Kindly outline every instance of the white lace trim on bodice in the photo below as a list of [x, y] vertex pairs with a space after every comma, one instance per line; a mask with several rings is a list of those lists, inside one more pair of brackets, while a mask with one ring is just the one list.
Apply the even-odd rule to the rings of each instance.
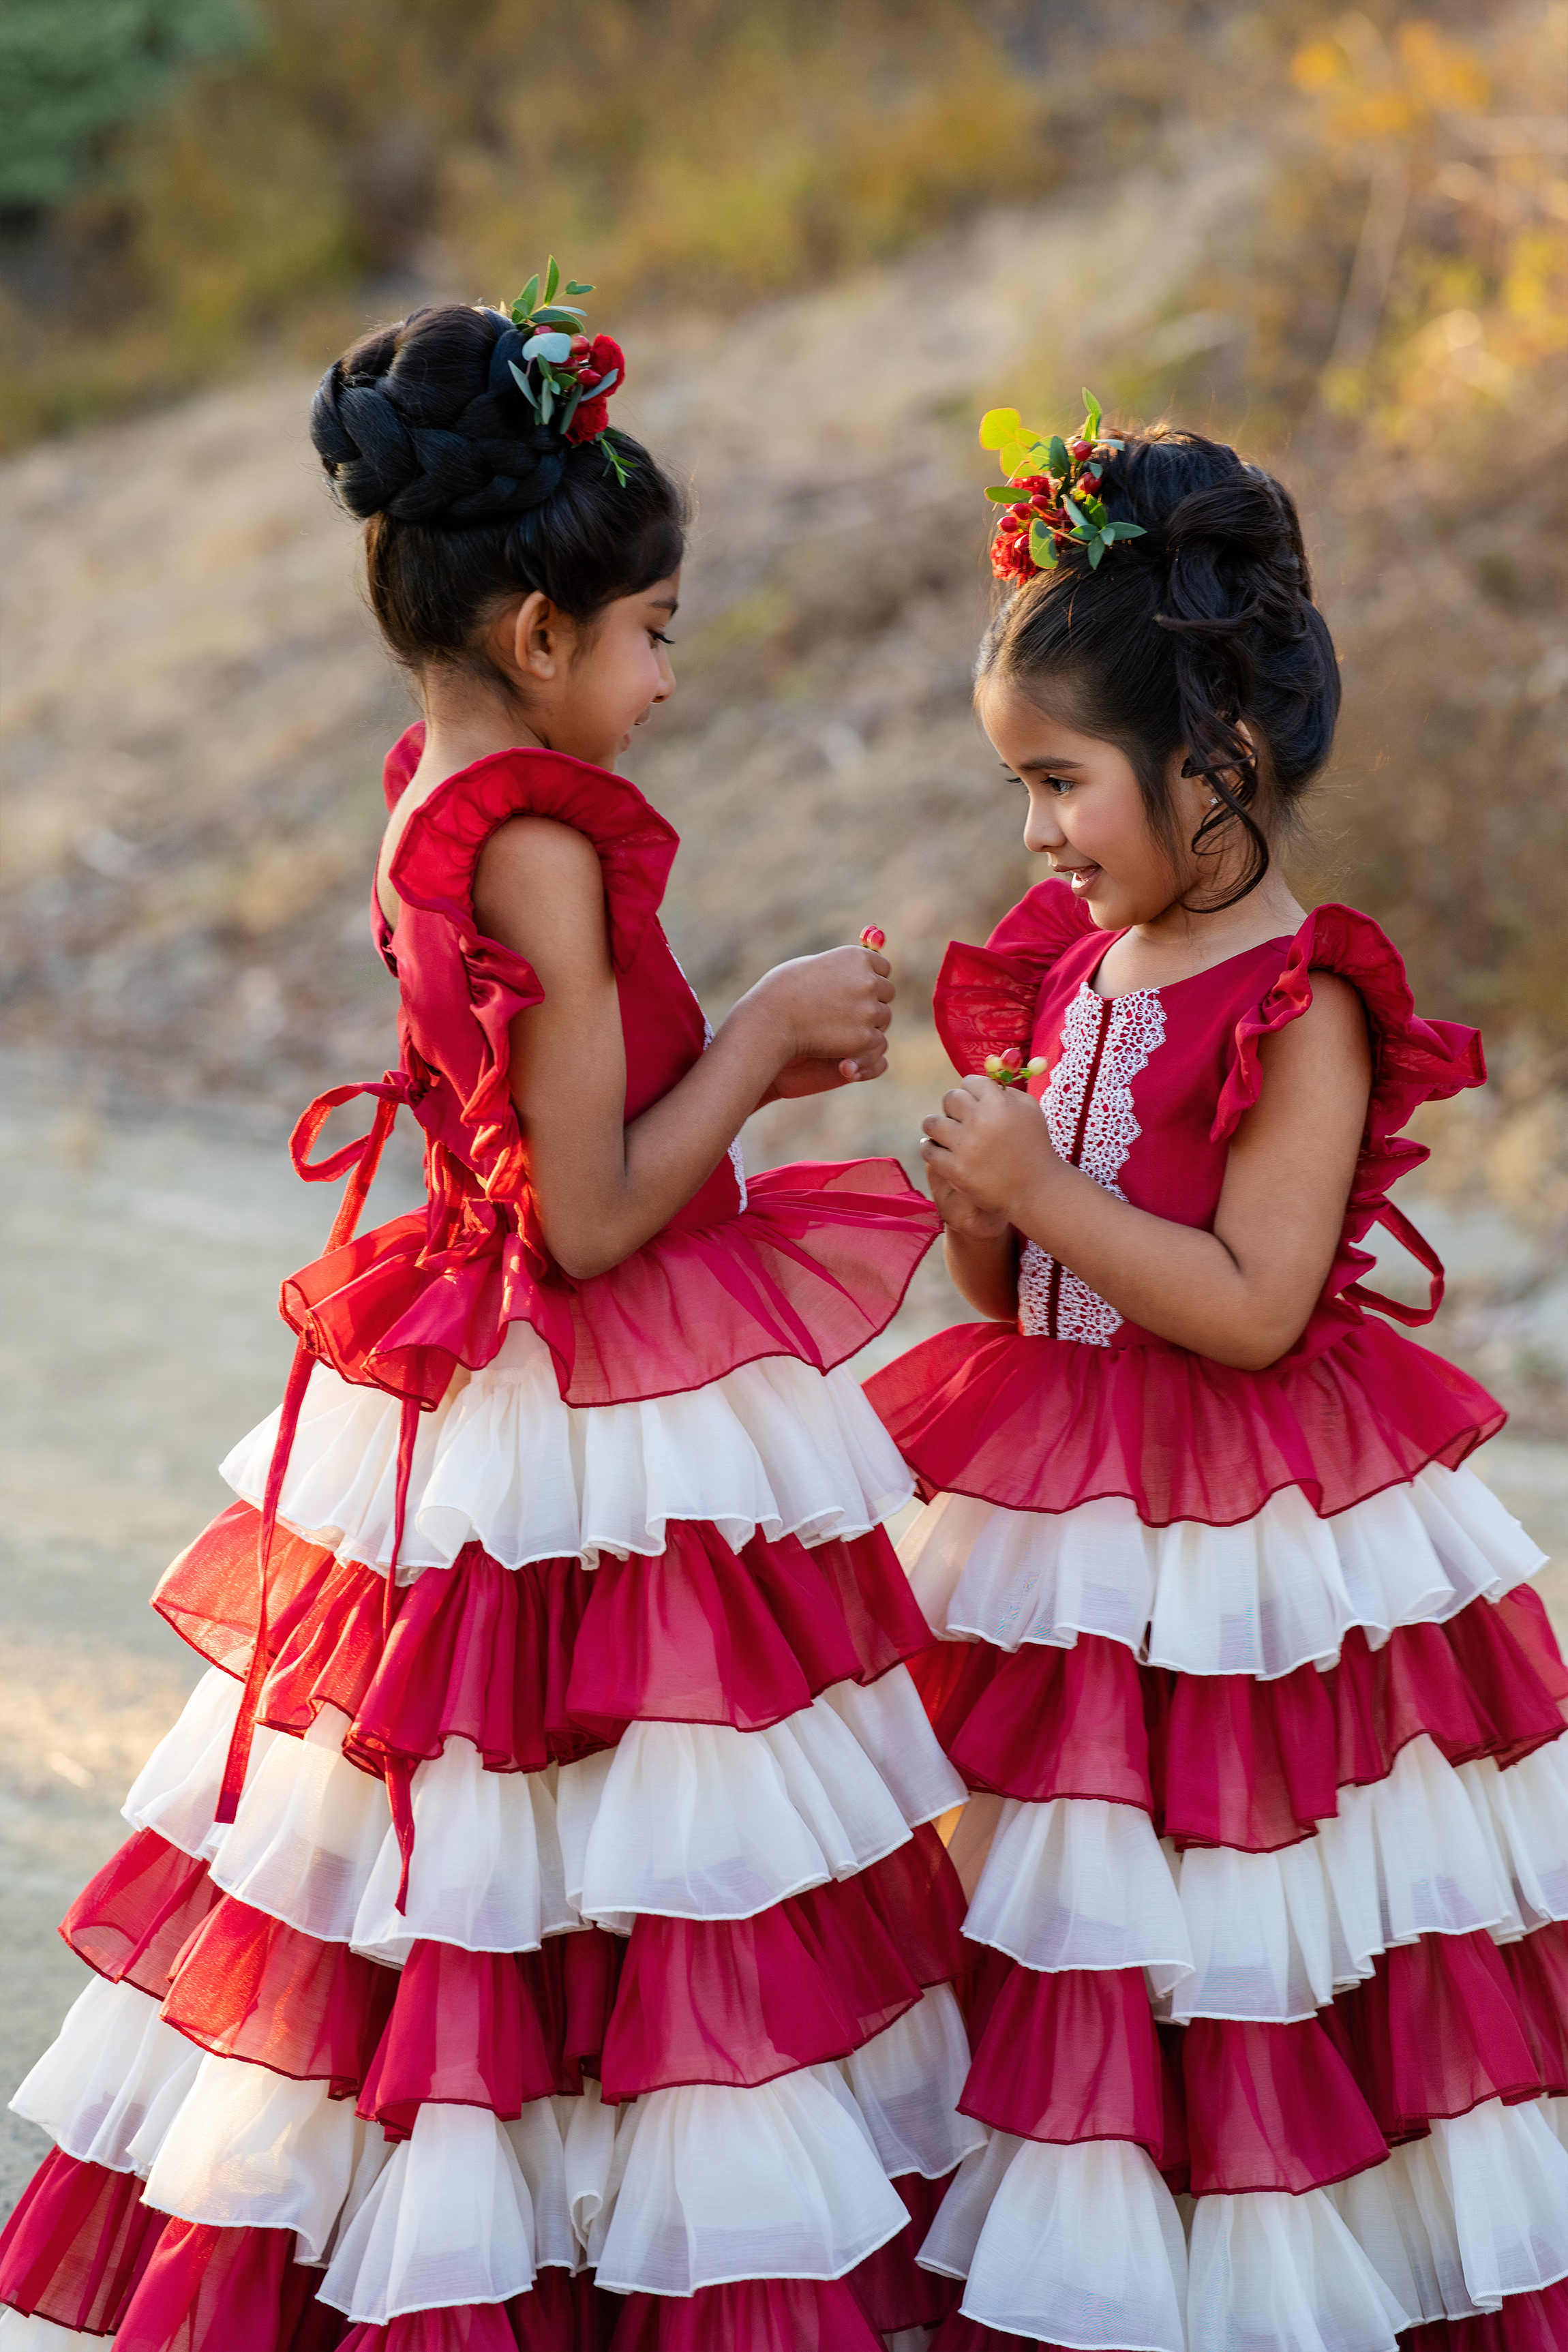
[[[1132, 1104], [1131, 1085], [1165, 1037], [1164, 1008], [1156, 991], [1135, 991], [1110, 1000], [1101, 997], [1086, 981], [1070, 1006], [1064, 1024], [1062, 1051], [1040, 1104], [1057, 1152], [1117, 1198], [1124, 1198], [1117, 1180], [1141, 1129]], [[1032, 1240], [1021, 1253], [1018, 1284], [1019, 1328], [1026, 1334], [1107, 1345], [1123, 1318], [1111, 1306]]]

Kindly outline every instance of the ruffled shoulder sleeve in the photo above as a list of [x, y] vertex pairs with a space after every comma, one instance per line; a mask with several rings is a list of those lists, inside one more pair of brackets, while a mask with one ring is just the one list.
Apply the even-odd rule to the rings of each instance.
[[585, 835], [597, 851], [604, 874], [613, 962], [618, 973], [628, 970], [660, 905], [679, 840], [675, 831], [626, 780], [584, 761], [548, 751], [517, 749], [492, 755], [447, 778], [411, 816], [391, 866], [392, 886], [405, 904], [449, 918], [473, 931], [473, 880], [483, 845], [502, 823], [523, 814], [551, 817]]
[[955, 941], [949, 945], [933, 994], [934, 1024], [955, 1069], [963, 1076], [982, 1070], [986, 1055], [1029, 1045], [1042, 987], [1054, 966], [1097, 929], [1089, 908], [1074, 897], [1069, 885], [1053, 880], [1037, 885], [999, 923], [984, 948]]
[[[1460, 1024], [1424, 1019], [1416, 1013], [1401, 955], [1375, 921], [1352, 909], [1331, 902], [1314, 910], [1296, 936], [1282, 970], [1258, 1006], [1236, 1025], [1234, 1050], [1211, 1131], [1213, 1140], [1226, 1140], [1261, 1094], [1260, 1044], [1302, 1014], [1312, 1002], [1312, 972], [1331, 971], [1356, 987], [1365, 1011], [1373, 1050], [1373, 1076], [1366, 1126], [1352, 1184], [1341, 1255], [1328, 1286], [1414, 1324], [1429, 1320], [1442, 1297], [1442, 1266], [1430, 1246], [1386, 1197], [1393, 1183], [1428, 1157], [1428, 1149], [1400, 1132], [1422, 1102], [1443, 1099], [1485, 1082], [1486, 1071], [1479, 1031]], [[1372, 1261], [1353, 1246], [1377, 1223], [1392, 1232], [1433, 1276], [1434, 1294], [1427, 1310], [1416, 1311], [1368, 1291], [1349, 1278]]]

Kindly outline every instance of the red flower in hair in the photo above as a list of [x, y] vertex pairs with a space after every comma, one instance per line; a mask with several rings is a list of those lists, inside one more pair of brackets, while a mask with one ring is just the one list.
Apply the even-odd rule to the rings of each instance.
[[[607, 399], [625, 382], [625, 360], [620, 345], [609, 335], [596, 335], [578, 373], [584, 389], [566, 436], [573, 444], [594, 440], [608, 425]], [[600, 395], [595, 387], [607, 377], [614, 377], [607, 392]]]

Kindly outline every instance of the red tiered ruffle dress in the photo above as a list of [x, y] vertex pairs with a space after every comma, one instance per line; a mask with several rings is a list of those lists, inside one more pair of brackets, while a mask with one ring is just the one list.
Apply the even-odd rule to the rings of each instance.
[[943, 2200], [921, 2260], [964, 2286], [934, 2352], [1016, 2352], [1019, 2342], [1131, 2352], [1545, 2352], [1568, 2342], [1568, 1676], [1529, 1578], [1542, 1556], [1463, 1462], [1504, 1416], [1466, 1375], [1365, 1315], [1363, 1234], [1380, 1219], [1441, 1271], [1385, 1192], [1423, 1151], [1397, 1135], [1416, 1105], [1480, 1081], [1475, 1034], [1415, 1017], [1399, 957], [1369, 919], [1326, 906], [1301, 929], [1177, 985], [1104, 999], [1091, 983], [1108, 943], [1060, 883], [1034, 889], [982, 950], [953, 948], [939, 989], [938, 1024], [961, 1071], [1016, 1045], [1048, 1062], [1036, 1087], [1058, 1150], [1121, 1197], [1162, 1216], [1205, 1227], [1217, 1206], [1228, 1138], [1260, 1089], [1258, 1046], [1310, 1004], [1314, 970], [1339, 972], [1361, 992], [1374, 1046], [1373, 1093], [1341, 1252], [1301, 1343], [1265, 1372], [1227, 1370], [1134, 1328], [1034, 1244], [1022, 1253], [1019, 1323], [952, 1328], [878, 1374], [868, 1389], [931, 1500], [900, 1548], [940, 1646], [914, 1667], [935, 1727], [973, 1795], [952, 1848], [966, 1881], [974, 2056], [961, 2105], [988, 2131]]
[[[284, 1310], [304, 1343], [286, 1405], [224, 1465], [239, 1497], [169, 1570], [154, 1603], [211, 1668], [129, 1796], [132, 1837], [73, 1906], [63, 1932], [96, 1975], [15, 2103], [58, 2141], [0, 2242], [3, 2352], [112, 2343], [128, 2352], [876, 2352], [940, 2321], [955, 2291], [912, 2263], [944, 2179], [985, 2133], [956, 2109], [969, 2053], [954, 1991], [962, 1893], [931, 1822], [962, 1796], [902, 1662], [930, 1643], [880, 1521], [909, 1496], [909, 1476], [843, 1360], [890, 1318], [936, 1223], [895, 1162], [777, 1170], [748, 1185], [732, 1157], [647, 1247], [597, 1280], [568, 1281], [542, 1246], [507, 1081], [508, 1022], [542, 992], [527, 963], [477, 931], [471, 877], [487, 836], [524, 810], [574, 824], [600, 853], [626, 1045], [628, 1118], [665, 1093], [704, 1050], [704, 1023], [656, 919], [677, 837], [628, 782], [564, 757], [518, 751], [449, 778], [412, 817], [394, 863], [404, 1059], [378, 1087], [374, 1142], [324, 1162], [362, 1188], [393, 1109], [408, 1103], [426, 1133], [427, 1209], [336, 1245], [284, 1286]], [[256, 1555], [270, 1475], [279, 1517], [263, 1591]], [[387, 763], [394, 802], [418, 756], [416, 732]]]

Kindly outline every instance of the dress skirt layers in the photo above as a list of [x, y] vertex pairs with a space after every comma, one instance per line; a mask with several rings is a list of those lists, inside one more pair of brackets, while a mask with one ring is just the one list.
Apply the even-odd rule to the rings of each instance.
[[932, 2352], [1016, 2352], [1024, 2344], [1110, 2352], [1544, 2352], [1568, 2344], [1568, 1675], [1530, 1578], [1542, 1557], [1465, 1462], [1503, 1414], [1473, 1381], [1364, 1312], [1426, 1319], [1366, 1290], [1365, 1232], [1382, 1221], [1441, 1279], [1430, 1249], [1386, 1200], [1387, 1185], [1424, 1153], [1398, 1133], [1417, 1103], [1480, 1081], [1475, 1034], [1415, 1016], [1397, 954], [1366, 918], [1324, 907], [1302, 929], [1171, 987], [1106, 999], [1091, 984], [1109, 940], [1054, 882], [1031, 892], [983, 949], [953, 948], [938, 991], [938, 1024], [961, 1071], [1014, 1045], [1047, 1065], [1034, 1087], [1058, 1150], [1123, 1200], [1197, 1227], [1213, 1222], [1230, 1134], [1260, 1089], [1259, 1042], [1306, 1010], [1316, 970], [1338, 972], [1361, 992], [1373, 1047], [1373, 1097], [1338, 1259], [1301, 1342], [1265, 1372], [1233, 1370], [1137, 1329], [1032, 1242], [1022, 1250], [1018, 1325], [955, 1328], [910, 1352], [868, 1385], [928, 1500], [900, 1549], [938, 1644], [911, 1668], [942, 1742], [972, 1794], [951, 1847], [967, 1894], [965, 2009], [974, 2055], [959, 2105], [987, 2134], [945, 2194], [919, 2259], [963, 2287]]
[[[224, 1464], [237, 1499], [173, 1566], [154, 1602], [209, 1670], [127, 1797], [132, 1837], [72, 1906], [62, 1931], [94, 1975], [15, 2103], [57, 2142], [0, 2240], [2, 2352], [111, 2344], [129, 2352], [874, 2352], [926, 2344], [958, 2291], [913, 2262], [946, 2181], [988, 2134], [958, 2106], [970, 2053], [957, 1996], [963, 1895], [932, 1822], [963, 1798], [907, 1667], [931, 1638], [880, 1523], [909, 1497], [910, 1475], [843, 1360], [890, 1318], [937, 1223], [894, 1162], [773, 1171], [750, 1189], [733, 1157], [647, 1247], [597, 1282], [570, 1283], [544, 1249], [506, 1083], [507, 1023], [542, 992], [528, 965], [477, 931], [471, 877], [489, 833], [524, 810], [574, 824], [599, 850], [626, 1039], [629, 1118], [668, 1089], [704, 1049], [704, 1024], [656, 920], [676, 836], [624, 780], [552, 753], [510, 752], [449, 778], [410, 820], [393, 868], [404, 917], [383, 948], [401, 981], [403, 1062], [376, 1087], [376, 1141], [400, 1103], [426, 1129], [428, 1208], [355, 1240], [344, 1217], [325, 1256], [284, 1286], [302, 1355], [285, 1405]], [[393, 801], [417, 761], [417, 730], [387, 762]], [[325, 1163], [363, 1188], [376, 1142]]]

